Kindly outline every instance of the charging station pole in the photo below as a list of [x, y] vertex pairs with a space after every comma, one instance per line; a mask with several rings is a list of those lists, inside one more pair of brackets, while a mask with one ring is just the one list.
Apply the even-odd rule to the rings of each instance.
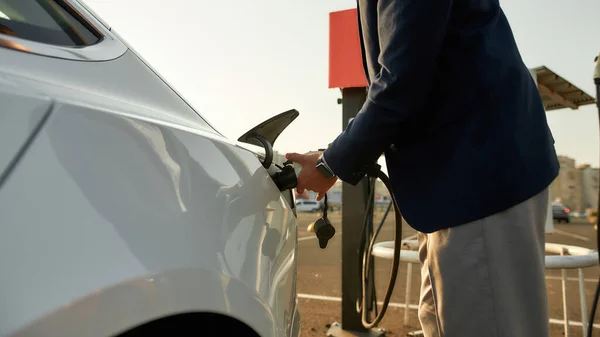
[[[362, 255], [359, 250], [361, 244], [363, 223], [366, 213], [366, 207], [369, 195], [368, 180], [365, 176], [355, 187], [343, 182], [342, 197], [342, 271], [341, 279], [342, 297], [341, 305], [342, 313], [342, 323], [334, 322], [326, 335], [332, 337], [345, 337], [354, 336], [377, 337], [385, 335], [383, 329], [377, 329], [368, 330], [362, 326], [361, 315], [357, 310], [357, 302], [361, 294], [362, 262]], [[347, 126], [350, 120], [356, 116], [366, 99], [366, 88], [342, 88], [342, 111], [343, 129]], [[373, 299], [368, 297], [364, 299], [365, 303], [371, 303]]]
[[[360, 251], [366, 209], [369, 193], [368, 178], [364, 177], [355, 187], [343, 182], [342, 197], [342, 270], [341, 286], [342, 290], [341, 313], [341, 322], [333, 322], [326, 336], [335, 337], [364, 336], [375, 337], [383, 336], [385, 330], [376, 328], [369, 330], [362, 325], [361, 314], [357, 309], [357, 303], [361, 295], [362, 261], [363, 257]], [[330, 13], [329, 52], [329, 88], [340, 88], [342, 93], [342, 129], [345, 129], [351, 119], [355, 117], [366, 100], [367, 93], [366, 89], [368, 85], [363, 67], [358, 28], [358, 18], [356, 8]], [[373, 302], [371, 289], [367, 289], [367, 298], [363, 299], [367, 305]], [[368, 275], [372, 279], [374, 275]]]
[[[362, 326], [360, 313], [356, 311], [356, 304], [361, 291], [362, 257], [359, 253], [363, 223], [365, 217], [368, 194], [366, 178], [363, 178], [356, 187], [343, 182], [342, 197], [342, 274], [341, 280], [342, 294], [342, 321], [344, 330], [363, 332], [368, 331]], [[342, 113], [343, 127], [347, 126], [350, 120], [354, 118], [366, 99], [365, 88], [347, 88], [342, 90]]]

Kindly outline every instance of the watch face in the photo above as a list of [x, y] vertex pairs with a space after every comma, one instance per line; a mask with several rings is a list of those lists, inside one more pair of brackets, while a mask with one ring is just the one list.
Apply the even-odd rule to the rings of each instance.
[[325, 167], [323, 163], [319, 163], [317, 166], [317, 170], [327, 178], [329, 178], [333, 177], [333, 174]]

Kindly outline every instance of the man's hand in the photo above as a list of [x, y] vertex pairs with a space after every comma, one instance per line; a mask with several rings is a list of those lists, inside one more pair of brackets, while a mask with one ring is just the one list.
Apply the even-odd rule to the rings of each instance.
[[337, 180], [336, 176], [332, 178], [327, 178], [317, 170], [316, 165], [317, 165], [317, 161], [322, 154], [321, 152], [310, 152], [306, 154], [290, 153], [286, 154], [286, 159], [299, 164], [302, 168], [299, 176], [298, 177], [298, 183], [296, 189], [299, 194], [303, 194], [305, 190], [310, 190], [318, 193], [317, 200], [321, 200], [329, 189], [334, 185]]

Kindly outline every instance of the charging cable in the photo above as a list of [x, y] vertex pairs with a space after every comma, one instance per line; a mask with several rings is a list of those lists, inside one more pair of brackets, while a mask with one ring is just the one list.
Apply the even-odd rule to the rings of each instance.
[[[361, 287], [357, 304], [357, 310], [361, 315], [362, 325], [367, 329], [371, 329], [376, 326], [383, 318], [385, 314], [393, 292], [399, 268], [402, 240], [402, 217], [390, 183], [389, 177], [380, 170], [382, 168], [376, 163], [368, 173], [369, 181], [369, 192], [360, 249], [362, 260]], [[374, 264], [372, 253], [373, 247], [380, 232], [391, 209], [394, 206], [395, 216], [395, 227], [394, 252], [391, 273], [383, 301], [381, 310], [378, 313], [374, 278]], [[378, 178], [381, 180], [385, 187], [389, 192], [391, 201], [384, 215], [375, 231], [372, 230], [374, 210], [375, 183]], [[368, 314], [372, 312], [376, 313], [374, 318], [371, 321]], [[367, 303], [369, 289], [371, 302]]]
[[[360, 313], [363, 326], [367, 329], [373, 328], [381, 321], [384, 316], [390, 301], [396, 281], [400, 260], [402, 229], [402, 218], [388, 176], [381, 172], [381, 168], [378, 164], [374, 164], [368, 174], [368, 198], [359, 253], [362, 257], [361, 280], [356, 310]], [[395, 246], [392, 264], [392, 270], [383, 302], [381, 311], [377, 312], [377, 304], [375, 288], [372, 250], [378, 236], [393, 205], [395, 212]], [[322, 217], [307, 226], [307, 231], [315, 233], [319, 241], [320, 248], [325, 249], [329, 240], [335, 235], [335, 230], [328, 218], [328, 197], [325, 193]], [[381, 180], [391, 196], [391, 201], [384, 215], [375, 232], [372, 227], [373, 222], [375, 183], [377, 179]], [[371, 321], [369, 317], [370, 312], [375, 312], [375, 318]], [[366, 301], [368, 292], [372, 301]]]

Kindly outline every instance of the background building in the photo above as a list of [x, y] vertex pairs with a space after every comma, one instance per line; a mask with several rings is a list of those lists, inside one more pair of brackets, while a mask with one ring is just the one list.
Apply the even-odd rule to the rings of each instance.
[[581, 184], [579, 178], [579, 172], [575, 164], [575, 160], [566, 156], [558, 156], [560, 164], [560, 170], [558, 175], [551, 185], [551, 191], [554, 202], [562, 203], [567, 207], [573, 209], [581, 209]]
[[573, 210], [582, 212], [591, 209], [596, 209], [598, 202], [598, 196], [600, 181], [598, 168], [593, 168], [587, 164], [576, 166], [575, 160], [566, 156], [559, 156], [560, 168], [559, 175], [552, 183], [551, 188], [552, 198], [555, 203], [561, 203]]
[[581, 195], [581, 212], [589, 209], [595, 209], [598, 204], [599, 182], [599, 168], [593, 168], [586, 164], [578, 167], [579, 174]]

